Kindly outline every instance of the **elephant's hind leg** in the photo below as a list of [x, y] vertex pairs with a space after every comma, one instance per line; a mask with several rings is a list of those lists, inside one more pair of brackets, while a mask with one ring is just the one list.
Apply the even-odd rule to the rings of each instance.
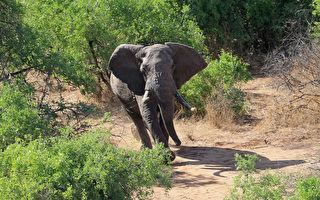
[[137, 113], [127, 112], [133, 121], [138, 131], [139, 135], [140, 136], [143, 147], [147, 147], [151, 149], [152, 149], [152, 144], [150, 138], [143, 122], [141, 117], [136, 114]]

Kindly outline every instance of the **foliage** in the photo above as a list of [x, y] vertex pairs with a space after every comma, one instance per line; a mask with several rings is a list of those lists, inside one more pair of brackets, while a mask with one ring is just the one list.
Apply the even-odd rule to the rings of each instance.
[[[319, 20], [320, 14], [320, 0], [314, 0], [313, 2], [314, 12], [313, 10], [313, 15], [318, 17]], [[315, 35], [316, 37], [320, 37], [320, 21], [316, 21], [314, 25], [314, 29]]]
[[0, 94], [0, 150], [5, 149], [8, 145], [14, 143], [18, 137], [19, 138], [26, 141], [30, 141], [37, 138], [42, 135], [44, 135], [50, 131], [49, 121], [43, 119], [39, 116], [40, 112], [36, 104], [32, 101], [33, 95], [27, 91], [23, 93], [13, 86], [8, 84], [4, 84], [0, 89], [1, 93]]
[[[18, 82], [14, 84], [4, 83], [0, 88], [0, 150], [5, 149], [10, 144], [14, 143], [18, 138], [26, 142], [33, 140], [41, 136], [50, 136], [51, 134], [58, 133], [58, 129], [65, 126], [72, 126], [73, 129], [78, 132], [82, 132], [90, 128], [90, 125], [85, 123], [84, 119], [95, 111], [92, 106], [82, 103], [66, 103], [63, 98], [50, 104], [46, 103], [41, 103], [39, 106], [39, 102], [35, 100], [34, 93], [34, 87], [29, 84]], [[59, 115], [63, 120], [58, 120]]]
[[187, 14], [189, 8], [185, 7], [178, 12], [178, 6], [161, 0], [120, 0], [116, 1], [112, 0], [104, 1], [98, 0], [92, 1], [82, 0], [76, 1], [72, 0], [62, 1], [43, 1], [38, 0], [34, 1], [23, 1], [26, 8], [26, 23], [42, 34], [42, 39], [47, 45], [52, 47], [50, 51], [62, 53], [77, 63], [77, 68], [69, 72], [76, 72], [80, 69], [86, 69], [86, 71], [96, 74], [107, 68], [108, 60], [116, 46], [123, 43], [144, 44], [162, 43], [168, 41], [172, 41], [179, 42], [190, 45], [202, 52], [205, 51], [204, 38], [201, 31]]
[[258, 177], [253, 176], [255, 171], [256, 171], [255, 167], [255, 163], [257, 159], [257, 155], [252, 155], [246, 154], [244, 159], [241, 155], [235, 154], [235, 160], [237, 161], [236, 165], [238, 170], [241, 170], [241, 172], [234, 180], [234, 188], [230, 191], [229, 195], [224, 199], [229, 200], [257, 200], [270, 199], [279, 200], [283, 199], [284, 195], [286, 195], [286, 182], [284, 177], [278, 174], [272, 174], [268, 171]]
[[275, 173], [272, 173], [268, 170], [259, 176], [255, 167], [255, 164], [258, 159], [256, 154], [252, 155], [246, 154], [243, 158], [240, 154], [235, 154], [235, 158], [237, 170], [241, 170], [241, 173], [235, 177], [234, 182], [234, 186], [232, 190], [230, 190], [229, 195], [224, 198], [227, 200], [246, 200], [267, 199], [280, 200], [284, 199], [297, 200], [315, 200], [320, 199], [320, 178], [315, 176], [308, 178], [300, 178], [295, 182], [296, 186], [295, 196], [290, 196], [287, 190], [288, 178], [289, 180], [290, 176], [286, 176]]
[[239, 170], [240, 170], [247, 176], [252, 173], [257, 171], [255, 167], [256, 163], [256, 161], [261, 161], [257, 158], [259, 157], [255, 154], [251, 155], [250, 154], [246, 154], [245, 153], [244, 158], [239, 154], [236, 153], [234, 156], [235, 157], [236, 165], [236, 169]]
[[[159, 0], [147, 1], [130, 0], [112, 1], [114, 0], [104, 1], [97, 0], [93, 2], [84, 0], [76, 1], [71, 0], [63, 1], [50, 0], [46, 1], [6, 0], [0, 2], [1, 15], [0, 26], [0, 82], [9, 82], [23, 88], [25, 83], [34, 91], [41, 92], [41, 96], [34, 99], [34, 104], [42, 113], [41, 117], [49, 118], [50, 123], [57, 125], [57, 117], [65, 117], [58, 122], [68, 122], [60, 125], [65, 125], [75, 119], [77, 128], [82, 130], [78, 110], [86, 117], [90, 107], [83, 104], [79, 105], [66, 103], [63, 98], [49, 102], [48, 92], [54, 90], [61, 92], [66, 82], [80, 88], [82, 93], [90, 93], [95, 91], [98, 76], [98, 85], [102, 79], [108, 85], [108, 78], [102, 73], [106, 68], [110, 55], [117, 45], [124, 43], [135, 43], [148, 44], [169, 41], [175, 41], [191, 45], [202, 52], [206, 52], [202, 32], [187, 14], [188, 8], [178, 9], [178, 5]], [[32, 82], [26, 76], [31, 70], [36, 81]]]
[[41, 139], [37, 139], [26, 145], [21, 141], [11, 145], [5, 151], [0, 154], [0, 198], [3, 199], [106, 199], [127, 199], [136, 198], [143, 199], [152, 193], [151, 186], [157, 183], [163, 185], [168, 189], [170, 187], [169, 172], [164, 171], [167, 167], [164, 163], [167, 154], [165, 149], [159, 145], [153, 150], [145, 149], [139, 152], [123, 150], [115, 147], [105, 140], [105, 135], [92, 131], [80, 137], [67, 137], [72, 129], [62, 129], [61, 132], [66, 136], [56, 137], [48, 141]]
[[1, 70], [0, 81], [9, 80], [18, 76], [22, 79], [25, 78], [24, 74], [32, 69], [46, 74], [49, 76], [53, 76], [73, 83], [74, 85], [79, 87], [84, 85], [87, 89], [87, 91], [93, 91], [94, 80], [93, 77], [86, 73], [84, 64], [74, 59], [70, 52], [64, 52], [50, 43], [51, 38], [46, 35], [41, 34], [41, 31], [34, 28], [34, 24], [26, 24], [23, 20], [25, 12], [27, 12], [23, 5], [14, 0], [6, 0], [0, 2], [1, 8], [1, 19], [0, 24], [1, 28], [0, 41], [0, 60]]
[[244, 108], [245, 101], [243, 92], [239, 89], [235, 87], [235, 84], [242, 82], [246, 82], [251, 79], [251, 74], [247, 70], [248, 64], [242, 62], [237, 56], [233, 56], [232, 53], [228, 53], [223, 50], [219, 56], [219, 60], [214, 60], [209, 64], [207, 68], [203, 70], [189, 80], [180, 90], [181, 93], [187, 101], [191, 103], [197, 107], [199, 111], [203, 113], [205, 108], [205, 105], [209, 97], [214, 103], [218, 98], [222, 96], [227, 101], [229, 105], [237, 115], [241, 115]]
[[255, 51], [261, 51], [266, 52], [278, 44], [280, 39], [286, 34], [285, 26], [288, 21], [293, 21], [301, 19], [308, 21], [311, 17], [312, 8], [311, 7], [312, 0], [305, 0], [301, 1], [293, 0], [288, 1], [280, 0], [231, 0], [227, 1], [207, 0], [171, 0], [177, 2], [181, 5], [189, 5], [191, 14], [196, 17], [196, 20], [207, 37], [210, 50], [214, 52], [216, 47], [223, 48], [231, 48], [238, 53], [243, 53]]
[[296, 183], [297, 188], [296, 189], [296, 194], [293, 199], [306, 200], [319, 200], [320, 198], [320, 178], [318, 177], [312, 177], [308, 178], [304, 178], [300, 180], [299, 179]]

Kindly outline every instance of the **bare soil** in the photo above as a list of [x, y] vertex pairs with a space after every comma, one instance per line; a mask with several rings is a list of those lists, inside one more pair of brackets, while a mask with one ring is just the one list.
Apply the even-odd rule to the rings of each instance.
[[[320, 164], [319, 160], [320, 156], [320, 125], [316, 123], [310, 124], [302, 120], [301, 116], [297, 117], [292, 116], [285, 119], [287, 121], [300, 119], [292, 126], [279, 124], [279, 119], [283, 120], [283, 116], [277, 112], [286, 101], [279, 101], [287, 95], [285, 91], [276, 89], [273, 85], [274, 81], [272, 78], [256, 78], [246, 84], [241, 86], [246, 93], [249, 103], [248, 108], [249, 112], [247, 117], [237, 124], [227, 124], [218, 130], [209, 120], [199, 120], [195, 119], [185, 120], [175, 120], [175, 124], [177, 132], [182, 142], [182, 146], [176, 147], [170, 140], [171, 148], [177, 155], [176, 159], [172, 165], [173, 174], [172, 179], [174, 183], [172, 189], [167, 192], [162, 187], [154, 187], [155, 192], [152, 199], [163, 200], [179, 200], [184, 199], [197, 200], [208, 199], [219, 200], [224, 198], [232, 187], [233, 183], [233, 179], [238, 173], [235, 168], [234, 154], [257, 154], [262, 161], [257, 164], [257, 168], [263, 171], [268, 168], [272, 170], [287, 174], [308, 174], [320, 172]], [[120, 147], [132, 149], [139, 149], [141, 143], [135, 139], [131, 132], [132, 121], [119, 109], [113, 117], [114, 121], [112, 132], [112, 141]]]

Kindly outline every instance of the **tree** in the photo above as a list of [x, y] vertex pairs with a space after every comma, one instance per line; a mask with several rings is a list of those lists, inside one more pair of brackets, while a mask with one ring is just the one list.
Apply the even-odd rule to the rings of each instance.
[[63, 52], [54, 48], [50, 45], [49, 38], [42, 34], [31, 26], [25, 23], [24, 22], [24, 6], [14, 0], [6, 0], [0, 2], [2, 12], [1, 13], [1, 19], [0, 23], [1, 27], [1, 44], [0, 53], [1, 73], [0, 80], [3, 81], [13, 80], [16, 76], [23, 79], [26, 72], [32, 69], [43, 73], [49, 76], [54, 76], [72, 82], [74, 85], [79, 86], [84, 85], [87, 89], [92, 91], [94, 80], [90, 75], [85, 72], [83, 63], [79, 63], [76, 59], [73, 58], [69, 52]]
[[300, 1], [294, 0], [287, 1], [281, 0], [231, 0], [227, 1], [215, 0], [171, 0], [180, 4], [178, 5], [190, 5], [190, 12], [196, 19], [200, 27], [204, 32], [206, 36], [209, 49], [217, 55], [219, 53], [215, 50], [220, 48], [231, 49], [236, 52], [245, 55], [249, 52], [266, 52], [275, 47], [286, 34], [286, 23], [290, 21], [299, 20], [307, 20], [311, 18], [312, 7], [311, 6], [312, 0], [304, 0]]
[[[26, 7], [26, 22], [42, 35], [43, 44], [44, 43], [51, 47], [50, 51], [60, 53], [74, 62], [74, 70], [77, 72], [83, 69], [89, 74], [93, 74], [98, 75], [98, 78], [108, 84], [107, 78], [103, 73], [107, 68], [109, 58], [114, 49], [120, 44], [125, 43], [142, 44], [146, 45], [156, 43], [162, 43], [166, 41], [170, 41], [181, 42], [192, 46], [201, 51], [205, 51], [204, 38], [200, 30], [187, 14], [188, 7], [181, 9], [175, 4], [171, 4], [165, 1], [157, 0], [120, 0], [116, 1], [112, 0], [104, 1], [99, 0], [91, 1], [82, 0], [76, 1], [72, 0], [60, 1], [49, 0], [44, 2], [37, 0], [35, 1], [22, 1]], [[72, 74], [72, 69], [66, 72]]]

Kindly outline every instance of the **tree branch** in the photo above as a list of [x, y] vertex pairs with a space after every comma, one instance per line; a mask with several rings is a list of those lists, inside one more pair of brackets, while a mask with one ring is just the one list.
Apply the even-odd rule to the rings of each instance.
[[[88, 41], [90, 49], [91, 52], [96, 66], [98, 69], [102, 70], [100, 66], [99, 65], [98, 60], [96, 56], [95, 51], [93, 47], [93, 41], [91, 40], [89, 41]], [[108, 79], [108, 78], [105, 77], [102, 71], [101, 71], [98, 73], [102, 81], [107, 85], [108, 89], [112, 90], [111, 89], [110, 82]]]
[[10, 73], [10, 76], [15, 76], [22, 73], [30, 70], [34, 68], [35, 67], [28, 67], [24, 69], [22, 69], [16, 72]]
[[[0, 80], [0, 82], [4, 80], [9, 78], [10, 77], [15, 76], [22, 73], [30, 70], [34, 68], [35, 67], [28, 67], [23, 69], [22, 69], [18, 71], [11, 73], [5, 75], [5, 77], [1, 77]], [[2, 74], [5, 74], [4, 70], [3, 69]]]

